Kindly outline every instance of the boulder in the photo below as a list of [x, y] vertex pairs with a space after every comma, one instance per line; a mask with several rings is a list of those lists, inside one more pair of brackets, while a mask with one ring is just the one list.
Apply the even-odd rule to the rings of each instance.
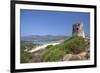
[[63, 57], [63, 61], [70, 61], [77, 60], [81, 60], [81, 57], [79, 55], [67, 54]]
[[81, 60], [88, 60], [89, 59], [90, 53], [86, 52], [83, 52], [79, 54], [68, 54], [64, 55], [63, 60], [64, 61], [68, 61]]

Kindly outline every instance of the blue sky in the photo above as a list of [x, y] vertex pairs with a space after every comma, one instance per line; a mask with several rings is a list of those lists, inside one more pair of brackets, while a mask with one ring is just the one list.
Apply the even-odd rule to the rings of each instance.
[[85, 34], [88, 35], [90, 34], [90, 14], [86, 12], [72, 12], [64, 11], [66, 12], [62, 11], [55, 11], [39, 10], [35, 10], [21, 9], [20, 12], [21, 15], [20, 16], [21, 32], [21, 36], [34, 35], [62, 35], [71, 36], [72, 34], [72, 25], [75, 23], [82, 22], [84, 27]]

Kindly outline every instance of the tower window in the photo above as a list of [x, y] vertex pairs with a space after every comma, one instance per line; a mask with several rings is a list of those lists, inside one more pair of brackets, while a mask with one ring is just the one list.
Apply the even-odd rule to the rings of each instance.
[[79, 28], [76, 29], [79, 30]]

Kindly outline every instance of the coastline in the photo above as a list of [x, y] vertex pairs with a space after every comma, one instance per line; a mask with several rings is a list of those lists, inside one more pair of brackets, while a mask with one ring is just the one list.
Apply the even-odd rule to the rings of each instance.
[[36, 47], [36, 48], [29, 51], [31, 53], [41, 50], [45, 49], [45, 47], [47, 47], [49, 45], [56, 45], [61, 43], [61, 41], [57, 42], [55, 42], [46, 44]]

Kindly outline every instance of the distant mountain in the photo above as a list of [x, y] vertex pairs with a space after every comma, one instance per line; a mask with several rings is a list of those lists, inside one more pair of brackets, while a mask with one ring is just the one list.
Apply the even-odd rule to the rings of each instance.
[[57, 35], [58, 36], [50, 35], [30, 35], [28, 36], [23, 36], [21, 37], [21, 41], [26, 41], [35, 42], [39, 42], [43, 41], [41, 42], [46, 41], [55, 41], [62, 40], [66, 38], [68, 38], [68, 36], [63, 36], [59, 35], [61, 36]]

